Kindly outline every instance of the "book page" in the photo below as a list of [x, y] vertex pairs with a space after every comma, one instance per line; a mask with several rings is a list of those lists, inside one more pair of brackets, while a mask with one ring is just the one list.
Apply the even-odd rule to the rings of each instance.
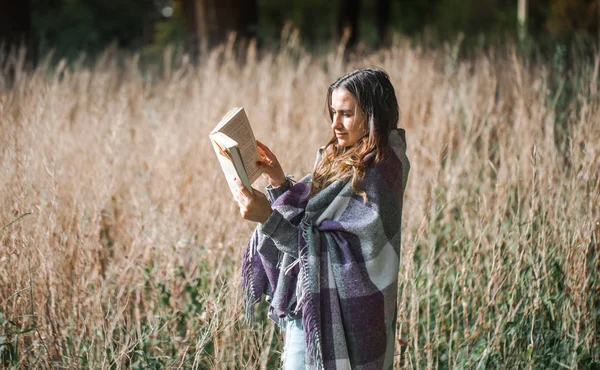
[[231, 117], [229, 122], [222, 126], [219, 132], [221, 132], [237, 142], [241, 157], [250, 182], [252, 183], [260, 176], [261, 172], [259, 168], [256, 164], [256, 161], [259, 157], [257, 149], [256, 142], [254, 135], [243, 107], [235, 116]]

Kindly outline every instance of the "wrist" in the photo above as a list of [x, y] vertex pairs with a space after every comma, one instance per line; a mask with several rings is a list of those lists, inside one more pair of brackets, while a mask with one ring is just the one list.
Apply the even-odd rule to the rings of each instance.
[[262, 221], [260, 221], [261, 224], [267, 221], [267, 220], [272, 213], [273, 211], [274, 210], [270, 207], [269, 206], [267, 213], [266, 211]]
[[285, 176], [280, 179], [270, 179], [270, 183], [271, 187], [278, 187], [284, 184], [287, 180], [287, 179]]

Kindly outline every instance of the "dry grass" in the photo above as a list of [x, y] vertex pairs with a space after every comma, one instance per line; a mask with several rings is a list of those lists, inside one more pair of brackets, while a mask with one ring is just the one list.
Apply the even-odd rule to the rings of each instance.
[[251, 47], [242, 67], [236, 64], [230, 48], [219, 49], [197, 67], [185, 62], [166, 63], [160, 75], [141, 75], [136, 58], [127, 58], [121, 67], [109, 51], [91, 67], [49, 69], [45, 64], [26, 74], [15, 57], [16, 75], [9, 90], [6, 72], [0, 75], [0, 227], [31, 211], [0, 232], [0, 360], [17, 367], [72, 368], [275, 368], [282, 342], [272, 324], [262, 319], [253, 327], [244, 323], [240, 297], [240, 259], [253, 225], [241, 220], [216, 162], [206, 134], [231, 106], [244, 105], [259, 138], [270, 145], [287, 171], [299, 178], [310, 169], [318, 146], [326, 142], [330, 131], [323, 103], [327, 86], [339, 76], [357, 65], [377, 65], [388, 71], [397, 89], [412, 167], [405, 202], [399, 304], [397, 363], [400, 368], [586, 368], [600, 361], [599, 326], [600, 138], [599, 63], [579, 63], [570, 75], [558, 75], [552, 65], [532, 65], [512, 52], [497, 52], [458, 63], [449, 51], [426, 51], [403, 44], [344, 63], [338, 50], [322, 57], [311, 56], [290, 43], [279, 52], [258, 57]]

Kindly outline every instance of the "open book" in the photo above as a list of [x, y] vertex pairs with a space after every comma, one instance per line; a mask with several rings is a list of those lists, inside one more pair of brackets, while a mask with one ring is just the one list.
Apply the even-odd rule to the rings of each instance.
[[247, 189], [250, 189], [253, 182], [260, 176], [261, 172], [256, 162], [260, 158], [258, 152], [255, 138], [248, 119], [242, 107], [235, 107], [227, 113], [209, 135], [212, 144], [228, 184], [234, 195], [238, 188], [233, 179], [235, 177], [239, 178]]

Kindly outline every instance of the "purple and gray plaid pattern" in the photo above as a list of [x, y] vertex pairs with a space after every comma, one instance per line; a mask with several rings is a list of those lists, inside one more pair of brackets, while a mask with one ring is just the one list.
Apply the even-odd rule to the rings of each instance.
[[337, 181], [309, 199], [310, 175], [293, 185], [270, 193], [274, 211], [267, 221], [256, 229], [248, 245], [243, 262], [243, 288], [248, 317], [252, 317], [253, 307], [265, 293], [270, 303], [270, 316], [276, 320], [301, 314], [307, 345], [307, 369], [391, 369], [393, 365], [397, 308], [397, 291], [400, 254], [402, 201], [409, 169], [403, 130], [395, 130], [390, 136], [388, 149], [380, 162], [370, 167], [360, 187], [367, 193], [367, 202], [353, 192], [349, 181]]

